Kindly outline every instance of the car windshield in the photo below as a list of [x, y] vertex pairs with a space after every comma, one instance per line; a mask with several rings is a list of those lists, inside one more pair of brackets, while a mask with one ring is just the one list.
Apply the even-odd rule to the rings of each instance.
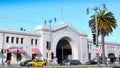
[[23, 62], [28, 62], [33, 60], [26, 60]]
[[69, 62], [71, 60], [64, 60], [63, 63]]
[[42, 60], [33, 60], [33, 62], [42, 62]]

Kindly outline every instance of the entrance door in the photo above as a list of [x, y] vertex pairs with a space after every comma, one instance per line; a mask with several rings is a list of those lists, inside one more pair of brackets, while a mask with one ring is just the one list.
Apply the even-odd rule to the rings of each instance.
[[7, 54], [7, 60], [5, 61], [10, 60], [11, 60], [11, 53], [9, 51]]
[[69, 41], [65, 39], [61, 39], [58, 43], [57, 45], [56, 52], [56, 56], [58, 60], [58, 63], [61, 64], [63, 60], [70, 59], [72, 59], [72, 52], [71, 47]]

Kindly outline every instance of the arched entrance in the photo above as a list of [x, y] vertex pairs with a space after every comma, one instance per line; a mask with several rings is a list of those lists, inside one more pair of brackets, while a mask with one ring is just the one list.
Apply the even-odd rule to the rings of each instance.
[[109, 53], [108, 56], [110, 58], [110, 62], [113, 63], [116, 61], [116, 58], [114, 53]]
[[61, 63], [62, 63], [63, 60], [68, 59], [72, 59], [72, 50], [69, 42], [71, 41], [67, 38], [63, 38], [58, 42], [56, 50], [56, 56], [58, 60], [59, 65]]
[[108, 56], [110, 58], [115, 58], [115, 54], [113, 53], [109, 53]]

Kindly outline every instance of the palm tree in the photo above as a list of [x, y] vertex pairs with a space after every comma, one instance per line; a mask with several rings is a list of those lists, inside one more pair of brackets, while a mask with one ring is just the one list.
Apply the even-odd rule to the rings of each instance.
[[[113, 17], [113, 13], [109, 12], [104, 11], [106, 10], [100, 9], [99, 10], [97, 14], [97, 19], [98, 23], [97, 21], [98, 25], [98, 36], [101, 35], [102, 40], [101, 38], [102, 44], [102, 64], [106, 64], [105, 53], [105, 49], [104, 46], [105, 48], [104, 44], [104, 40], [105, 36], [109, 36], [113, 31], [113, 28], [114, 30], [117, 26], [116, 20], [114, 16]], [[89, 21], [89, 27], [90, 27], [92, 31], [96, 31], [96, 24], [95, 19], [95, 15], [93, 15], [89, 18], [91, 18]]]

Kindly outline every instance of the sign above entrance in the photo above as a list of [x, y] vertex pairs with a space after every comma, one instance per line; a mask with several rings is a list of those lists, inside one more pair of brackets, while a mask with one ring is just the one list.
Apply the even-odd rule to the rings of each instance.
[[13, 45], [9, 48], [20, 49], [24, 48], [23, 47], [22, 45]]

